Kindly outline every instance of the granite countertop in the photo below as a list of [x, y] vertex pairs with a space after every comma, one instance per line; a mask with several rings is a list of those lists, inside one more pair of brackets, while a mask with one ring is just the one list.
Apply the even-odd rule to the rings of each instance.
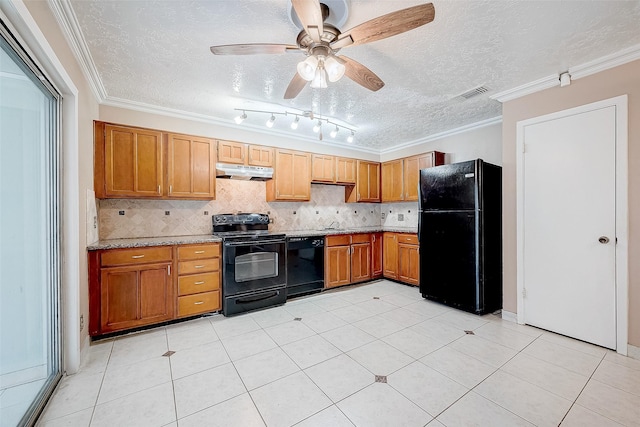
[[[142, 247], [157, 246], [167, 246], [183, 244], [191, 244], [221, 242], [221, 238], [211, 235], [193, 235], [189, 236], [147, 237], [137, 238], [119, 239], [101, 240], [87, 247], [88, 250], [95, 250]], [[417, 227], [381, 226], [363, 227], [320, 230], [278, 230], [277, 232], [284, 233], [288, 236], [324, 236], [363, 233], [382, 232], [417, 233]]]

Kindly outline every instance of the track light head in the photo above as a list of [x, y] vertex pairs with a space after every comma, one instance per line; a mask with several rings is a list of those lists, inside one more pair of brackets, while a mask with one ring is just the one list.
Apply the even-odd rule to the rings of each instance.
[[349, 143], [352, 143], [354, 140], [354, 133], [352, 130], [350, 134], [347, 138], [347, 142]]
[[299, 116], [296, 115], [296, 117], [292, 123], [291, 122], [290, 128], [294, 130], [298, 128], [299, 122]]
[[333, 138], [335, 138], [339, 130], [338, 126], [336, 124], [334, 131], [333, 129], [330, 133], [330, 136]]
[[272, 114], [269, 120], [266, 122], [266, 126], [270, 128], [272, 128], [274, 124], [275, 120], [275, 116], [276, 115]]
[[314, 133], [318, 133], [321, 129], [321, 123], [319, 119], [315, 125], [314, 124], [313, 131]]
[[241, 124], [247, 117], [246, 113], [243, 110], [243, 114], [234, 118], [235, 123], [237, 124]]

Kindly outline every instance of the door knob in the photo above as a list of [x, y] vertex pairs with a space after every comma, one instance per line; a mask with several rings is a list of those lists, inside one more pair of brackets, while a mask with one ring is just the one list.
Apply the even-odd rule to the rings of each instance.
[[599, 242], [603, 244], [607, 244], [610, 241], [608, 237], [604, 236], [601, 236], [598, 240]]

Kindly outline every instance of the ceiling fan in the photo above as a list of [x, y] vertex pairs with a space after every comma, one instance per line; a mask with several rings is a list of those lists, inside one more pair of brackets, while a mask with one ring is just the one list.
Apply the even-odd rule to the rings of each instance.
[[344, 75], [369, 90], [376, 91], [384, 86], [384, 82], [368, 68], [356, 61], [344, 55], [336, 56], [339, 50], [346, 47], [373, 42], [405, 32], [433, 21], [435, 14], [435, 10], [432, 2], [407, 8], [383, 15], [363, 23], [344, 32], [324, 21], [329, 15], [329, 8], [318, 0], [291, 0], [293, 8], [303, 27], [297, 38], [297, 45], [253, 43], [212, 46], [210, 51], [216, 55], [278, 54], [301, 51], [307, 55], [307, 59], [297, 64], [297, 70], [284, 95], [285, 100], [295, 98], [309, 81], [312, 88], [327, 88], [327, 80], [334, 83]]

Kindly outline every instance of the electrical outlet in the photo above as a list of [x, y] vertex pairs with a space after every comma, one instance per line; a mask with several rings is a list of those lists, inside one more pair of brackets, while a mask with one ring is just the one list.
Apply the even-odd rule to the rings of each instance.
[[170, 215], [170, 211], [165, 211], [165, 215], [168, 216]]
[[121, 210], [117, 213], [122, 216], [126, 215], [125, 214], [125, 211], [123, 210]]
[[84, 328], [84, 318], [82, 314], [80, 316], [80, 330], [81, 332]]
[[209, 215], [209, 211], [204, 211], [204, 215], [206, 216]]
[[404, 221], [404, 214], [399, 213], [398, 216], [398, 221]]
[[382, 212], [381, 215], [382, 220], [384, 220], [386, 217], [386, 213], [384, 212]]
[[93, 216], [93, 228], [96, 229], [97, 229], [97, 216]]

